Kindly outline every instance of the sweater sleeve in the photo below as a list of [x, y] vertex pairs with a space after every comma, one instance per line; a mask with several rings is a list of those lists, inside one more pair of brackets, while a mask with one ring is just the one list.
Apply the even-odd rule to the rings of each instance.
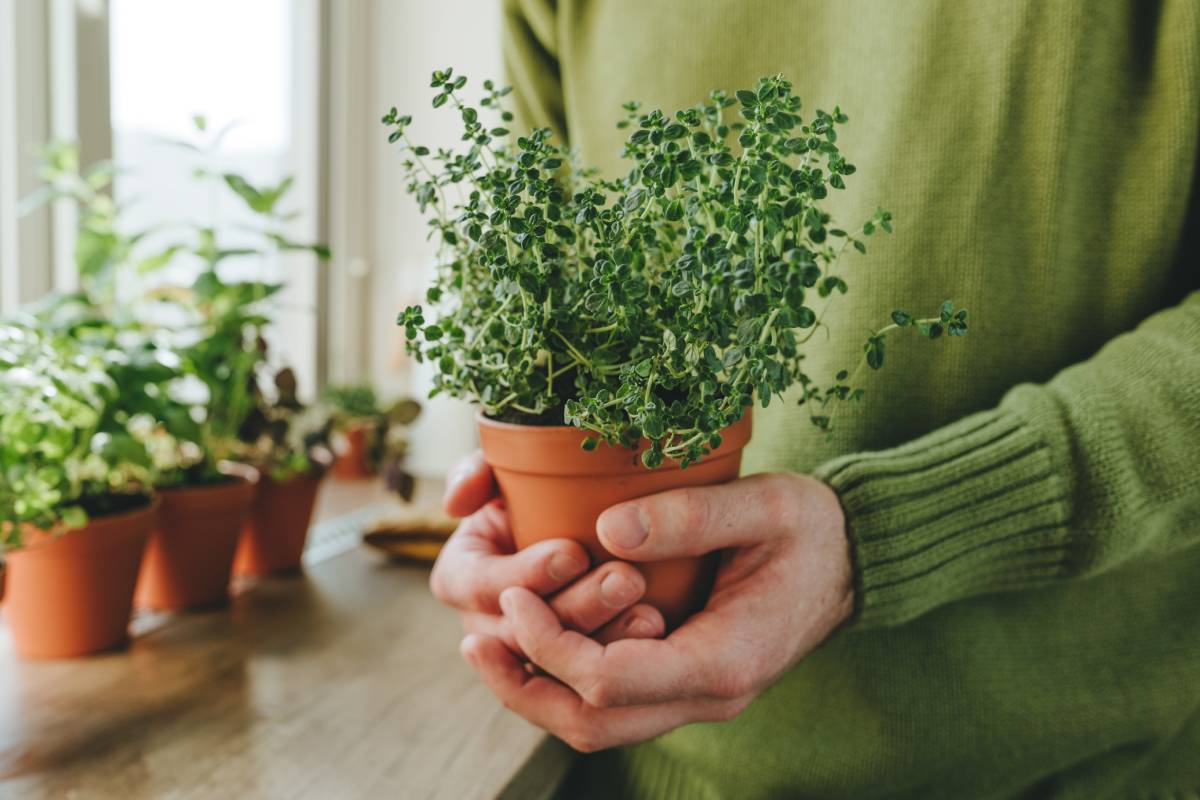
[[534, 127], [548, 127], [560, 143], [568, 141], [558, 53], [555, 0], [504, 0], [502, 48], [505, 71], [513, 88], [513, 108], [516, 118], [515, 132], [522, 133]]
[[858, 606], [856, 625], [867, 627], [901, 624], [941, 605], [972, 596], [1096, 574], [1146, 554], [1160, 554], [1200, 544], [1200, 292], [1193, 293], [1179, 305], [1151, 316], [1133, 331], [1113, 339], [1090, 360], [1065, 369], [1044, 385], [1020, 385], [1008, 392], [999, 405], [894, 449], [843, 456], [822, 466], [817, 473], [836, 490], [844, 507], [853, 554]]

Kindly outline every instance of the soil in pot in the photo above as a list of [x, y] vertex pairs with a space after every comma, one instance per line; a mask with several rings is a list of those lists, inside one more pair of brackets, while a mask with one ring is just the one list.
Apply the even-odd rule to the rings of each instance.
[[134, 590], [147, 539], [155, 525], [159, 502], [143, 502], [141, 508], [92, 518], [86, 526], [57, 536], [36, 530], [27, 530], [24, 547], [6, 554], [4, 613], [18, 653], [25, 658], [68, 658], [105, 650], [126, 642]]
[[331, 470], [333, 475], [337, 478], [350, 480], [367, 478], [373, 474], [370, 462], [370, 441], [372, 430], [368, 425], [356, 425], [347, 428], [342, 434], [345, 439], [345, 450], [339, 454]]
[[150, 537], [136, 590], [135, 602], [138, 607], [160, 610], [179, 610], [220, 606], [226, 604], [234, 555], [243, 524], [252, 504], [256, 486], [257, 475], [249, 471], [230, 478], [227, 482], [206, 486], [171, 488], [159, 491], [162, 501], [159, 516], [159, 524]]
[[[742, 452], [753, 431], [750, 411], [739, 422], [722, 432], [722, 445], [701, 461], [683, 470], [671, 461], [651, 471], [640, 462], [640, 450], [602, 444], [593, 452], [582, 451], [580, 444], [585, 434], [577, 428], [515, 425], [478, 416], [481, 444], [485, 460], [492, 466], [502, 495], [505, 499], [518, 549], [546, 539], [571, 538], [583, 544], [596, 564], [613, 558], [600, 544], [595, 531], [596, 520], [603, 511], [616, 503], [675, 488], [722, 483], [739, 477]], [[670, 629], [704, 606], [720, 554], [636, 564], [648, 580], [644, 601], [660, 609]]]
[[236, 553], [233, 571], [236, 576], [259, 576], [274, 573], [297, 571], [300, 566], [317, 494], [323, 474], [300, 474], [283, 481], [274, 481], [264, 476], [259, 485], [254, 502], [243, 526]]

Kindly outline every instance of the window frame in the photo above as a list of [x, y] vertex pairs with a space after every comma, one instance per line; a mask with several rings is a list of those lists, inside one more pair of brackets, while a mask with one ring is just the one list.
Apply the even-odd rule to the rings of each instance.
[[[35, 148], [54, 138], [80, 142], [82, 164], [111, 159], [114, 150], [111, 110], [109, 0], [0, 0], [0, 317], [55, 290], [69, 291], [79, 286], [74, 254], [77, 214], [68, 200], [19, 216], [20, 201], [40, 187]], [[301, 156], [313, 175], [305, 181], [315, 188], [316, 204], [312, 211], [317, 239], [332, 244], [333, 259], [318, 267], [315, 290], [316, 345], [315, 376], [318, 389], [329, 381], [348, 382], [366, 379], [371, 369], [370, 334], [362, 309], [370, 304], [371, 222], [370, 196], [372, 131], [360, 121], [371, 116], [372, 4], [306, 0], [297, 5], [292, 33], [295, 41], [317, 41], [317, 54], [293, 52], [296, 97], [292, 97], [293, 124], [316, 125], [315, 134]]]

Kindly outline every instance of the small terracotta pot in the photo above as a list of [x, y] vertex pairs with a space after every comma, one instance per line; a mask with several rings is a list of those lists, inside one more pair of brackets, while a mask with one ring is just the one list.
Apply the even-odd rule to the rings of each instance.
[[[594, 527], [601, 512], [619, 502], [675, 488], [722, 483], [738, 478], [742, 452], [753, 431], [750, 411], [739, 422], [722, 432], [723, 444], [705, 459], [682, 470], [671, 460], [653, 471], [642, 466], [640, 455], [647, 442], [634, 449], [601, 445], [593, 452], [582, 451], [580, 444], [585, 434], [577, 428], [513, 425], [477, 416], [484, 458], [492, 467], [506, 503], [516, 545], [519, 549], [545, 539], [570, 538], [583, 544], [595, 564], [614, 558], [600, 544]], [[720, 554], [637, 563], [648, 584], [643, 600], [662, 612], [669, 628], [676, 626], [705, 604]]]
[[136, 590], [135, 603], [140, 607], [158, 610], [175, 610], [223, 605], [228, 599], [228, 588], [235, 551], [245, 518], [253, 501], [257, 473], [249, 470], [226, 483], [210, 486], [172, 488], [159, 491], [162, 501], [159, 516], [159, 524], [150, 537]]
[[237, 576], [256, 576], [299, 569], [316, 498], [323, 474], [301, 474], [279, 483], [264, 476], [260, 483], [250, 512], [243, 526], [236, 553], [233, 570]]
[[156, 500], [151, 505], [135, 511], [94, 518], [84, 527], [57, 536], [34, 529], [25, 533], [26, 546], [7, 554], [4, 612], [18, 653], [25, 658], [61, 658], [74, 657], [111, 648], [126, 641], [134, 590], [146, 542], [154, 526], [160, 501]]
[[346, 441], [346, 450], [339, 454], [332, 468], [333, 475], [340, 479], [354, 480], [371, 477], [373, 473], [370, 464], [369, 453], [371, 428], [365, 425], [357, 425], [346, 428], [342, 433]]

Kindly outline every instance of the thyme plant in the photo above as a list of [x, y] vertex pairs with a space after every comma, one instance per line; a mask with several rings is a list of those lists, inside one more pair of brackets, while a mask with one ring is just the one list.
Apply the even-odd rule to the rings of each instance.
[[838, 150], [838, 128], [849, 120], [839, 107], [804, 117], [791, 83], [777, 74], [731, 96], [715, 90], [703, 104], [669, 115], [627, 103], [619, 127], [630, 131], [622, 155], [630, 164], [625, 177], [612, 181], [576, 164], [569, 150], [540, 128], [511, 141], [503, 97], [510, 91], [487, 81], [477, 109], [462, 98], [466, 79], [447, 69], [432, 73], [433, 106], [455, 109], [462, 119], [464, 147], [433, 151], [409, 139], [410, 117], [392, 109], [383, 117], [391, 141], [403, 150], [407, 184], [441, 244], [438, 274], [424, 306], [410, 306], [399, 315], [410, 353], [437, 366], [434, 390], [477, 401], [488, 416], [522, 423], [574, 425], [589, 433], [582, 447], [650, 440], [641, 460], [652, 469], [670, 458], [687, 467], [721, 443], [720, 431], [738, 420], [756, 398], [764, 407], [796, 385], [815, 425], [828, 431], [834, 404], [861, 399], [860, 367], [882, 368], [887, 336], [907, 327], [930, 339], [967, 332], [967, 313], [948, 302], [927, 318], [896, 310], [890, 323], [868, 336], [860, 366], [820, 383], [805, 373], [803, 358], [834, 300], [848, 290], [846, 255], [866, 253], [868, 237], [893, 230], [892, 214], [880, 208], [856, 229], [838, 227], [822, 204], [831, 192], [844, 190], [856, 167]]

